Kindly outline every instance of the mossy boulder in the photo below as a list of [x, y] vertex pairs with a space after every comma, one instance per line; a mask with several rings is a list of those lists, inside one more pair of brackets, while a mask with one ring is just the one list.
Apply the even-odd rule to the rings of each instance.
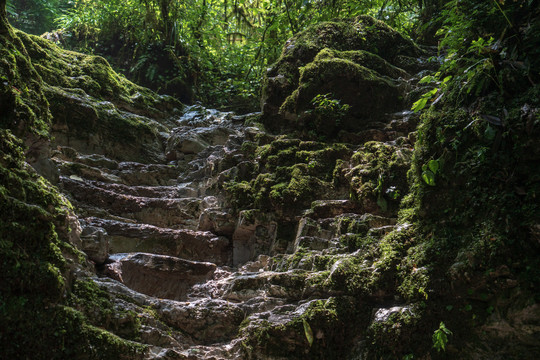
[[[127, 92], [121, 88], [123, 82], [108, 68], [109, 73], [104, 79], [95, 74], [84, 76], [85, 71], [92, 72], [92, 65], [85, 70], [76, 60], [77, 56], [84, 59], [85, 55], [63, 52], [47, 53], [58, 50], [47, 42], [13, 30], [5, 19], [5, 1], [0, 1], [0, 249], [0, 282], [2, 286], [0, 297], [0, 345], [3, 357], [35, 359], [140, 359], [144, 356], [146, 346], [132, 342], [138, 322], [135, 316], [126, 316], [116, 322], [109, 317], [114, 310], [110, 301], [106, 309], [97, 292], [80, 292], [74, 284], [75, 275], [91, 274], [85, 255], [78, 250], [81, 228], [74, 215], [72, 206], [52, 184], [38, 174], [29, 161], [47, 158], [49, 152], [50, 128], [54, 116], [61, 115], [48, 106], [57, 99], [49, 99], [54, 89], [86, 98], [89, 106], [96, 104], [107, 96], [126, 107], [143, 108], [137, 103], [157, 98], [156, 104], [167, 104], [154, 96], [142, 96], [132, 93], [133, 97], [126, 97]], [[51, 69], [65, 67], [66, 72], [70, 68], [73, 73], [48, 73]], [[102, 60], [94, 58], [98, 65], [106, 68]], [[69, 116], [71, 109], [64, 109], [64, 116]], [[163, 114], [167, 112], [164, 106], [159, 112]], [[94, 307], [100, 314], [95, 318]], [[89, 279], [78, 282], [87, 284]], [[71, 56], [74, 62], [66, 61]]]
[[285, 359], [316, 359], [347, 358], [354, 343], [353, 339], [361, 332], [362, 325], [369, 321], [369, 311], [367, 307], [359, 311], [360, 303], [354, 297], [341, 297], [337, 298], [320, 299], [308, 301], [293, 313], [283, 312], [273, 317], [271, 321], [264, 319], [247, 319], [245, 327], [239, 331], [244, 338], [242, 345], [245, 359]]
[[[265, 81], [262, 100], [263, 120], [268, 128], [274, 130], [285, 128], [300, 128], [302, 124], [290, 123], [290, 116], [285, 118], [280, 113], [280, 109], [297, 114], [309, 107], [309, 103], [315, 94], [336, 93], [343, 96], [342, 83], [345, 79], [345, 89], [350, 90], [354, 86], [352, 93], [361, 96], [351, 100], [352, 95], [346, 99], [337, 99], [352, 106], [356, 112], [356, 117], [373, 113], [371, 109], [359, 111], [363, 104], [393, 102], [389, 108], [399, 106], [399, 98], [392, 86], [380, 77], [379, 71], [384, 75], [405, 76], [405, 71], [398, 68], [404, 57], [415, 57], [421, 53], [420, 49], [412, 42], [382, 22], [367, 16], [360, 16], [352, 19], [334, 22], [325, 22], [315, 25], [296, 35], [285, 44], [281, 57], [268, 72]], [[379, 78], [377, 87], [384, 90], [374, 90], [372, 94], [365, 92], [366, 79], [372, 81]], [[327, 86], [317, 92], [314, 91], [322, 82]], [[305, 92], [306, 96], [298, 99], [299, 93]], [[313, 91], [304, 91], [306, 87]], [[371, 66], [373, 71], [367, 71]]]
[[[77, 229], [69, 202], [53, 186], [40, 176], [25, 161], [23, 142], [8, 129], [0, 129], [0, 231], [2, 235], [0, 242], [0, 280], [2, 287], [0, 298], [0, 344], [3, 356], [18, 358], [47, 359], [64, 359], [67, 354], [74, 359], [103, 358], [120, 358], [131, 359], [142, 358], [144, 347], [123, 339], [92, 324], [96, 319], [89, 320], [82, 312], [71, 306], [80, 299], [79, 293], [73, 293], [73, 272], [85, 273], [85, 256], [77, 250]], [[94, 302], [95, 297], [91, 296], [86, 299]], [[100, 327], [105, 324], [98, 321]]]
[[43, 83], [29, 58], [23, 43], [10, 26], [6, 24], [5, 27], [0, 26], [0, 127], [9, 128], [17, 135], [28, 134], [39, 137], [47, 136], [51, 118], [48, 107], [48, 102], [43, 92]]
[[391, 78], [396, 79], [400, 77], [405, 78], [410, 77], [409, 73], [401, 68], [392, 64], [380, 56], [365, 50], [361, 50], [339, 51], [334, 49], [326, 48], [318, 53], [314, 60], [314, 61], [318, 61], [326, 59], [342, 59], [351, 61], [356, 64], [363, 66], [376, 72], [380, 76], [390, 77]]
[[[401, 108], [402, 102], [396, 85], [390, 80], [381, 76], [375, 71], [346, 59], [335, 58], [318, 59], [301, 68], [298, 88], [286, 99], [279, 112], [293, 127], [313, 132], [318, 135], [333, 137], [341, 130], [351, 132], [363, 130], [369, 127], [369, 123], [380, 119], [385, 113], [395, 111]], [[319, 94], [325, 95], [329, 100], [340, 105], [329, 108], [327, 104], [316, 99]]]
[[350, 162], [350, 167], [343, 167], [340, 174], [346, 178], [350, 185], [352, 195], [362, 206], [365, 210], [375, 213], [379, 212], [396, 215], [401, 201], [408, 191], [407, 174], [410, 168], [412, 159], [412, 149], [407, 146], [398, 146], [386, 143], [372, 141], [367, 143], [352, 155]]
[[348, 159], [352, 152], [346, 144], [330, 144], [312, 141], [303, 141], [285, 136], [279, 136], [268, 144], [259, 146], [253, 151], [253, 146], [245, 146], [246, 156], [253, 157], [254, 165], [249, 173], [239, 175], [223, 184], [226, 196], [229, 200], [230, 206], [237, 210], [256, 208], [275, 211], [277, 215], [283, 218], [291, 219], [302, 210], [310, 207], [311, 202], [317, 199], [328, 199], [345, 196], [339, 183], [333, 177], [335, 168], [341, 163], [342, 159]]
[[49, 41], [42, 38], [17, 31], [15, 35], [31, 60], [34, 81], [42, 81], [42, 91], [47, 99], [52, 118], [52, 133], [56, 140], [54, 144], [76, 145], [83, 152], [104, 154], [125, 161], [164, 161], [163, 151], [164, 141], [159, 133], [165, 131], [170, 124], [169, 118], [174, 111], [181, 112], [182, 104], [170, 97], [158, 95], [149, 90], [133, 83], [114, 72], [108, 63], [104, 58], [64, 50]]

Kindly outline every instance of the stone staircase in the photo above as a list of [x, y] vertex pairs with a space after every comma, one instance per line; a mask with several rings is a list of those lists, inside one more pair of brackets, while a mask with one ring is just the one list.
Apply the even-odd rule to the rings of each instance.
[[[335, 301], [348, 303], [351, 308], [358, 305], [356, 285], [349, 284], [350, 271], [360, 270], [365, 274], [379, 271], [374, 264], [380, 256], [378, 242], [396, 228], [396, 218], [368, 213], [354, 201], [342, 199], [316, 201], [296, 218], [296, 226], [286, 246], [277, 246], [279, 222], [260, 213], [235, 212], [228, 204], [219, 185], [249, 161], [241, 150], [244, 141], [253, 139], [262, 131], [244, 125], [247, 119], [256, 115], [237, 116], [192, 106], [178, 120], [167, 136], [164, 153], [168, 163], [148, 164], [121, 161], [112, 155], [84, 154], [73, 148], [59, 145], [53, 159], [60, 170], [60, 187], [77, 209], [81, 228], [82, 249], [96, 266], [95, 283], [111, 295], [119, 312], [135, 312], [140, 319], [139, 342], [150, 346], [144, 357], [151, 359], [202, 359], [287, 358], [280, 353], [306, 347], [307, 337], [297, 327], [305, 319], [310, 319], [314, 342], [332, 341], [331, 328], [340, 322], [318, 325], [314, 310], [325, 306], [332, 308]], [[371, 313], [379, 313], [390, 302], [395, 307], [391, 294], [379, 289], [371, 293], [366, 289], [361, 301], [372, 304], [357, 312], [364, 322], [359, 326], [358, 337], [376, 319]], [[382, 139], [398, 149], [408, 138], [410, 112], [394, 114], [387, 128], [376, 130]], [[264, 350], [260, 338], [262, 328], [269, 337], [279, 337], [285, 344], [282, 350]]]

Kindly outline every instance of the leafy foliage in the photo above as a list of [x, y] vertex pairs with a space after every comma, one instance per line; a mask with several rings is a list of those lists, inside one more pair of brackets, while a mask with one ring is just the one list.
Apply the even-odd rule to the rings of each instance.
[[[169, 0], [126, 1], [114, 0], [101, 0], [95, 1], [77, 0], [72, 7], [65, 9], [57, 18], [58, 24], [65, 30], [64, 35], [73, 39], [77, 45], [105, 56], [120, 57], [120, 61], [112, 61], [131, 78], [143, 84], [176, 95], [181, 92], [187, 102], [196, 99], [222, 107], [227, 106], [248, 110], [257, 109], [260, 89], [260, 80], [269, 65], [276, 61], [286, 40], [310, 25], [335, 18], [347, 18], [362, 14], [370, 14], [404, 31], [411, 30], [419, 2], [409, 0], [333, 1], [253, 0], [221, 1], [189, 0], [180, 2]], [[161, 54], [169, 53], [167, 61], [163, 61]], [[195, 94], [188, 94], [191, 87], [195, 88]]]
[[26, 0], [20, 1], [8, 0], [6, 6], [7, 13], [13, 25], [18, 28], [26, 32], [34, 34], [40, 34], [46, 31], [49, 31], [54, 28], [54, 24], [56, 17], [60, 15], [63, 10], [68, 8], [70, 2], [65, 0]]
[[432, 339], [433, 343], [433, 347], [439, 352], [446, 349], [446, 345], [448, 342], [448, 336], [453, 334], [452, 333], [445, 325], [444, 322], [441, 322], [438, 329], [434, 331], [434, 333]]
[[536, 82], [539, 74], [534, 69], [540, 65], [539, 58], [540, 51], [530, 45], [538, 40], [538, 36], [533, 34], [534, 29], [538, 29], [538, 22], [534, 20], [536, 3], [529, 0], [503, 1], [493, 0], [480, 2], [451, 0], [446, 2], [437, 21], [444, 23], [437, 33], [440, 38], [440, 49], [446, 53], [445, 60], [441, 68], [441, 76], [454, 75], [446, 89], [454, 94], [454, 101], [472, 101], [479, 96], [485, 95], [494, 90], [502, 96], [512, 95], [520, 89]]

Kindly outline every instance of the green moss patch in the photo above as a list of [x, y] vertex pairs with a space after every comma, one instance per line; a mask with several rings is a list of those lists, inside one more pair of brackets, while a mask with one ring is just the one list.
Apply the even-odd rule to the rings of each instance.
[[[299, 33], [289, 40], [280, 58], [269, 71], [263, 87], [263, 123], [270, 129], [276, 130], [284, 128], [301, 129], [304, 124], [297, 124], [293, 121], [305, 111], [316, 94], [336, 93], [335, 97], [343, 103], [348, 104], [354, 108], [352, 115], [357, 118], [371, 113], [376, 102], [395, 105], [399, 103], [399, 97], [390, 83], [386, 83], [384, 79], [377, 79], [376, 73], [365, 68], [370, 68], [384, 75], [405, 76], [405, 72], [391, 65], [399, 56], [415, 56], [421, 53], [419, 49], [412, 41], [406, 39], [400, 34], [383, 23], [368, 16], [360, 16], [352, 19], [335, 22], [324, 22], [313, 26]], [[365, 90], [369, 86], [376, 86], [376, 93], [387, 100], [374, 102], [370, 92]], [[354, 123], [346, 123], [355, 129]]]
[[319, 142], [303, 141], [282, 136], [268, 144], [260, 146], [256, 149], [254, 158], [255, 166], [253, 170], [243, 178], [239, 177], [225, 183], [224, 187], [232, 205], [239, 210], [243, 209], [258, 208], [267, 210], [271, 209], [284, 216], [290, 216], [310, 206], [311, 202], [322, 197], [330, 197], [336, 190], [333, 177], [333, 172], [340, 159], [350, 157], [351, 151], [345, 144], [327, 144]]

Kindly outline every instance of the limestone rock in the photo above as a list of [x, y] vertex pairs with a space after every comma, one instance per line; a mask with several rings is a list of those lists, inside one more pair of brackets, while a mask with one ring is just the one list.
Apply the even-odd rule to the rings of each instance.
[[103, 228], [84, 224], [82, 227], [82, 232], [80, 236], [82, 244], [82, 250], [88, 255], [89, 259], [93, 261], [98, 264], [102, 264], [107, 260], [109, 253], [109, 240], [107, 232]]
[[171, 301], [163, 301], [159, 303], [157, 310], [160, 314], [162, 320], [166, 323], [176, 328], [181, 329], [195, 339], [207, 344], [219, 342], [233, 337], [237, 332], [240, 324], [244, 318], [244, 313], [240, 307], [236, 304], [222, 300], [203, 299], [184, 303], [179, 303]]
[[108, 220], [97, 218], [86, 218], [90, 225], [104, 228], [109, 234], [111, 253], [140, 252], [151, 252], [157, 254], [179, 257], [190, 260], [195, 260], [211, 262], [220, 265], [231, 264], [230, 253], [230, 240], [224, 237], [219, 237], [209, 232], [187, 230], [185, 229], [176, 229], [162, 228], [146, 224], [136, 224], [112, 220]]
[[229, 213], [222, 211], [218, 209], [206, 209], [200, 214], [199, 221], [198, 230], [205, 231], [209, 231], [214, 233], [218, 235], [228, 236], [232, 236], [235, 230], [235, 223], [232, 217]]
[[119, 274], [122, 282], [131, 288], [141, 293], [157, 297], [170, 299], [181, 300], [186, 298], [189, 287], [195, 284], [210, 279], [217, 266], [211, 263], [196, 262], [168, 256], [143, 253], [134, 253], [132, 254], [116, 254], [110, 258], [119, 264], [118, 269], [114, 271]]
[[173, 154], [171, 158], [172, 159], [180, 158], [180, 154], [195, 154], [210, 146], [217, 145], [224, 145], [228, 139], [229, 135], [234, 134], [233, 130], [227, 127], [217, 126], [211, 126], [213, 127], [196, 128], [182, 127], [174, 129], [170, 137], [169, 137], [166, 149], [167, 152]]
[[233, 235], [233, 265], [237, 266], [256, 259], [261, 254], [268, 254], [275, 239], [277, 228], [277, 224], [264, 218], [264, 214], [257, 211], [250, 210], [241, 212], [239, 216], [238, 222]]

